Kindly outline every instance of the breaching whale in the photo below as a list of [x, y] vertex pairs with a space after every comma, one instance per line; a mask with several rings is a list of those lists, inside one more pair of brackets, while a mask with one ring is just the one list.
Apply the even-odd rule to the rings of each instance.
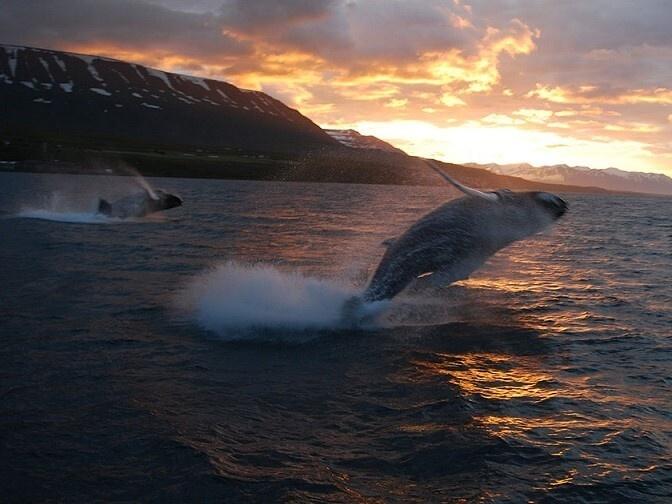
[[180, 206], [182, 205], [182, 199], [175, 195], [171, 194], [159, 189], [151, 192], [145, 189], [143, 192], [130, 195], [120, 199], [111, 203], [103, 199], [99, 199], [98, 213], [110, 217], [122, 219], [136, 217], [141, 217], [151, 213], [161, 211]]
[[563, 215], [569, 207], [564, 200], [553, 194], [545, 192], [515, 192], [505, 189], [489, 192], [484, 192], [465, 186], [446, 174], [437, 164], [430, 160], [425, 161], [446, 180], [467, 195], [446, 203], [418, 220], [396, 239], [390, 240], [386, 251], [362, 296], [350, 299], [344, 308], [344, 319], [357, 320], [357, 307], [362, 304], [391, 299], [417, 278], [425, 278], [433, 285], [444, 286], [467, 277], [496, 252], [512, 243], [541, 231]]

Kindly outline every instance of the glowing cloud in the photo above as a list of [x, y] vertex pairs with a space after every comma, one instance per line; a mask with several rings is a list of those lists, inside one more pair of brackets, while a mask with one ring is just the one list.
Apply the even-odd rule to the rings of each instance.
[[495, 126], [483, 126], [476, 123], [444, 127], [440, 127], [424, 121], [399, 120], [382, 122], [361, 122], [347, 126], [369, 135], [373, 135], [400, 147], [408, 153], [458, 163], [470, 162], [489, 163], [495, 157], [498, 163], [530, 163], [540, 165], [565, 164], [586, 164], [598, 168], [605, 168], [611, 165], [609, 161], [616, 155], [623, 163], [643, 169], [660, 172], [664, 169], [645, 143], [631, 140], [578, 139], [551, 132], [524, 130], [494, 122]]

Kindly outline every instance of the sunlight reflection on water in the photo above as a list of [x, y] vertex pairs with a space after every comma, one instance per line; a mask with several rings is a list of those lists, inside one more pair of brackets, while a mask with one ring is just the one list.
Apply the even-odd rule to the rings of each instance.
[[[246, 342], [225, 342], [193, 320], [174, 313], [174, 300], [207, 271], [235, 260], [257, 272], [272, 269], [270, 278], [342, 283], [360, 289], [384, 251], [381, 241], [398, 235], [410, 222], [447, 199], [443, 189], [183, 180], [162, 180], [155, 184], [181, 193], [186, 203], [164, 221], [108, 226], [72, 224], [26, 219], [2, 219], [0, 315], [10, 315], [3, 329], [2, 432], [9, 463], [2, 466], [15, 494], [37, 501], [53, 499], [57, 487], [64, 501], [117, 499], [131, 501], [219, 501], [224, 494], [233, 501], [394, 502], [666, 502], [671, 492], [672, 421], [670, 395], [672, 277], [669, 218], [672, 204], [666, 199], [567, 195], [572, 210], [549, 232], [505, 249], [470, 279], [442, 289], [415, 285], [392, 302], [384, 324], [372, 331], [303, 328], [306, 344], [285, 344], [298, 334], [296, 326], [265, 329]], [[258, 288], [283, 316], [297, 293], [295, 282], [276, 281], [277, 292], [262, 274]], [[234, 291], [254, 278], [243, 267], [221, 280]], [[2, 181], [7, 188], [15, 178], [29, 190], [37, 176], [7, 175]], [[297, 302], [299, 309], [321, 300], [306, 290], [311, 302]], [[215, 306], [215, 315], [232, 318]], [[223, 296], [219, 284], [212, 299]]]

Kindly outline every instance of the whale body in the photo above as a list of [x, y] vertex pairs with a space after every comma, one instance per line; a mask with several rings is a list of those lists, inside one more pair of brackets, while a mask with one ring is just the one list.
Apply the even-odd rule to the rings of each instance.
[[510, 244], [543, 230], [566, 213], [568, 204], [556, 195], [545, 192], [514, 192], [504, 189], [492, 192], [484, 192], [464, 186], [444, 173], [435, 165], [430, 165], [447, 180], [468, 195], [451, 201], [420, 218], [401, 235], [390, 243], [361, 298], [350, 299], [344, 308], [344, 317], [363, 302], [369, 303], [391, 299], [417, 278], [425, 278], [434, 285], [444, 286], [467, 277], [496, 252]]
[[151, 194], [146, 190], [140, 193], [130, 195], [120, 199], [111, 203], [103, 199], [99, 199], [98, 213], [109, 217], [123, 219], [137, 217], [142, 217], [149, 214], [180, 206], [182, 205], [182, 199], [177, 196], [158, 189]]
[[549, 193], [510, 193], [506, 191], [496, 191], [502, 200], [494, 202], [468, 196], [447, 203], [421, 218], [389, 245], [362, 297], [368, 302], [390, 299], [399, 293], [412, 281], [420, 277], [428, 277], [433, 284], [444, 285], [466, 278], [496, 252], [510, 244], [542, 230], [563, 214], [567, 207], [563, 200]]

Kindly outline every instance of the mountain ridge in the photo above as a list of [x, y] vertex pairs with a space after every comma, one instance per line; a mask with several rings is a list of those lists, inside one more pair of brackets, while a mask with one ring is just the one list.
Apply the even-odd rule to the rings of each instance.
[[[167, 72], [124, 61], [90, 55], [4, 44], [0, 50], [0, 170], [69, 173], [95, 173], [100, 168], [106, 173], [119, 167], [130, 166], [146, 175], [266, 180], [423, 185], [436, 185], [437, 178], [420, 158], [411, 156], [381, 140], [351, 131], [346, 134], [351, 145], [338, 141], [304, 115], [265, 93], [241, 89], [227, 82]], [[590, 192], [600, 189], [541, 183], [492, 173], [485, 170], [444, 163], [445, 170], [473, 187]]]
[[465, 165], [503, 175], [517, 176], [538, 182], [574, 185], [587, 187], [592, 186], [614, 191], [638, 192], [662, 195], [672, 195], [672, 179], [664, 174], [626, 171], [616, 168], [597, 169], [583, 166], [570, 166], [566, 164], [535, 166], [528, 163], [501, 164], [491, 163], [486, 164], [472, 163], [465, 163]]
[[[126, 136], [136, 140], [158, 143], [190, 143], [223, 148], [245, 148], [271, 151], [334, 145], [335, 141], [307, 117], [263, 92], [241, 89], [227, 82], [173, 73], [115, 59], [45, 49], [3, 44], [0, 48], [0, 90], [6, 103], [0, 123], [2, 130], [37, 132], [53, 130], [53, 121], [59, 121], [60, 130], [68, 133], [104, 137]], [[9, 103], [21, 103], [22, 107], [10, 106]]]
[[406, 154], [403, 150], [381, 139], [372, 135], [364, 135], [353, 129], [326, 129], [325, 127], [324, 131], [337, 141], [346, 146], [359, 149], [375, 149], [390, 152], [394, 152]]

